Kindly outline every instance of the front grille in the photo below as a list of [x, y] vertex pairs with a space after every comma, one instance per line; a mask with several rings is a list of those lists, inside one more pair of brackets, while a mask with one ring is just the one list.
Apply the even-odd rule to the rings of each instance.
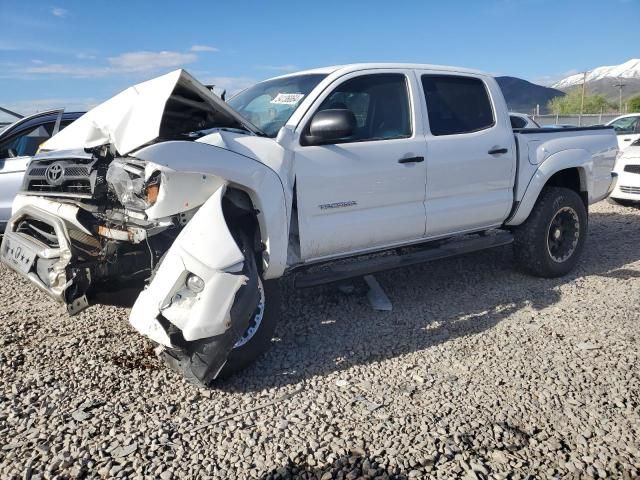
[[46, 172], [46, 167], [35, 167], [30, 170], [30, 174], [34, 176], [44, 176]]
[[621, 192], [626, 193], [635, 194], [639, 194], [640, 196], [640, 187], [622, 186], [619, 187], [619, 188]]
[[625, 172], [635, 173], [636, 174], [640, 174], [640, 165], [626, 165], [624, 169]]
[[[23, 187], [25, 192], [48, 196], [57, 196], [85, 198], [91, 198], [95, 192], [96, 184], [101, 184], [93, 167], [95, 160], [83, 159], [65, 159], [61, 160], [34, 162], [26, 172]], [[57, 166], [56, 175], [51, 176], [50, 167]]]
[[92, 191], [89, 179], [84, 180], [72, 180], [63, 182], [61, 185], [54, 186], [42, 180], [31, 180], [28, 185], [28, 190], [32, 192], [51, 193], [65, 193], [70, 194], [91, 195]]
[[89, 174], [87, 167], [83, 166], [73, 166], [69, 167], [65, 167], [64, 170], [64, 175], [66, 176], [73, 177], [88, 176]]

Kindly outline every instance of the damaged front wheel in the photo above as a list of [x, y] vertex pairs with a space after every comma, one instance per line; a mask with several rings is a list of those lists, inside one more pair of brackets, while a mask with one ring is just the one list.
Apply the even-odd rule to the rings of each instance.
[[[178, 347], [164, 350], [161, 356], [170, 367], [183, 375], [191, 383], [202, 386], [208, 386], [213, 380], [226, 378], [243, 369], [252, 363], [269, 347], [280, 313], [280, 302], [279, 285], [277, 280], [263, 280], [258, 273], [254, 253], [250, 247], [251, 243], [246, 236], [241, 234], [236, 238], [245, 258], [243, 273], [248, 279], [248, 283], [238, 291], [231, 313], [235, 324], [240, 324], [244, 326], [241, 334], [230, 329], [222, 335], [189, 342], [182, 341]], [[253, 299], [253, 292], [257, 291], [258, 297]], [[247, 305], [251, 305], [251, 310], [247, 309]]]
[[226, 378], [250, 365], [264, 352], [269, 348], [279, 316], [280, 304], [280, 297], [279, 284], [277, 280], [264, 281], [259, 278], [259, 287], [261, 298], [257, 308], [249, 323], [248, 328], [236, 343], [230, 353], [226, 363], [217, 378]]

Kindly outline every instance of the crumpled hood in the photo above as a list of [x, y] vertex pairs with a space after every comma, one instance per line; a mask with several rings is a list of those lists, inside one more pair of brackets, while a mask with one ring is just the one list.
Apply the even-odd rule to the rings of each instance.
[[52, 150], [90, 148], [106, 144], [113, 144], [119, 154], [124, 155], [142, 146], [159, 139], [174, 139], [193, 131], [212, 128], [244, 128], [256, 133], [260, 133], [257, 127], [253, 126], [184, 70], [178, 70], [136, 85], [127, 89], [89, 111], [83, 116], [43, 144], [41, 150]]

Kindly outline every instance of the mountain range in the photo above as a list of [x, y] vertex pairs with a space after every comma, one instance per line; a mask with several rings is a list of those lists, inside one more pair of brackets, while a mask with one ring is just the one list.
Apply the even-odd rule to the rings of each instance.
[[[593, 95], [597, 94], [603, 96], [610, 102], [617, 105], [620, 97], [620, 84], [622, 84], [622, 96], [623, 102], [634, 96], [640, 95], [640, 59], [632, 59], [619, 65], [609, 66], [601, 66], [587, 72], [586, 79], [586, 89], [587, 93]], [[584, 74], [580, 73], [569, 76], [553, 84], [552, 88], [560, 90], [566, 93], [577, 88], [581, 88], [583, 82]]]
[[536, 110], [538, 104], [540, 108], [540, 113], [546, 113], [548, 102], [553, 98], [566, 95], [565, 93], [556, 89], [535, 84], [516, 77], [503, 76], [495, 78], [502, 91], [510, 111], [525, 113], [531, 113]]
[[[640, 79], [640, 59], [632, 59], [622, 64], [611, 66], [601, 66], [587, 72], [586, 78], [586, 82], [589, 83], [605, 79]], [[564, 89], [583, 84], [584, 73], [579, 73], [567, 77], [553, 84], [552, 87], [558, 89]]]
[[[505, 76], [495, 78], [502, 90], [510, 110], [526, 113], [531, 113], [539, 104], [541, 113], [547, 113], [547, 104], [552, 98], [564, 95], [572, 90], [582, 88], [584, 73], [571, 75], [556, 82], [550, 87], [538, 85], [519, 78]], [[630, 98], [640, 94], [640, 59], [632, 59], [619, 65], [598, 67], [587, 72], [586, 81], [586, 94], [591, 95], [602, 95], [613, 105], [618, 105], [620, 94], [620, 84], [622, 84], [622, 95], [623, 103]]]

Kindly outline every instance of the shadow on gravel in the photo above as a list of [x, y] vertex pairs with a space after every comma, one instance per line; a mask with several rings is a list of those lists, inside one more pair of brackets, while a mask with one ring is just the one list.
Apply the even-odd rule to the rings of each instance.
[[380, 464], [367, 456], [355, 455], [348, 456], [344, 455], [335, 460], [331, 465], [322, 467], [312, 467], [305, 464], [298, 464], [290, 463], [285, 466], [281, 466], [259, 476], [259, 480], [269, 480], [300, 479], [308, 480], [335, 479], [360, 479], [383, 478], [391, 480], [409, 479], [409, 472], [403, 472], [397, 467], [391, 468]]
[[624, 267], [640, 259], [640, 215], [613, 213], [591, 214], [589, 237], [579, 266], [571, 275], [556, 279], [540, 279], [515, 271], [511, 247], [504, 247], [456, 258], [388, 272], [377, 275], [393, 304], [393, 312], [375, 312], [368, 304], [364, 282], [357, 280], [354, 294], [346, 295], [331, 286], [302, 290], [293, 289], [290, 281], [283, 282], [283, 314], [271, 349], [254, 365], [241, 374], [216, 385], [218, 389], [233, 391], [252, 391], [299, 382], [312, 376], [325, 375], [357, 365], [375, 362], [434, 347], [462, 336], [474, 335], [490, 329], [516, 311], [526, 308], [538, 310], [554, 305], [560, 298], [559, 287], [582, 277], [594, 275], [613, 278], [630, 278], [640, 276], [640, 271]]

